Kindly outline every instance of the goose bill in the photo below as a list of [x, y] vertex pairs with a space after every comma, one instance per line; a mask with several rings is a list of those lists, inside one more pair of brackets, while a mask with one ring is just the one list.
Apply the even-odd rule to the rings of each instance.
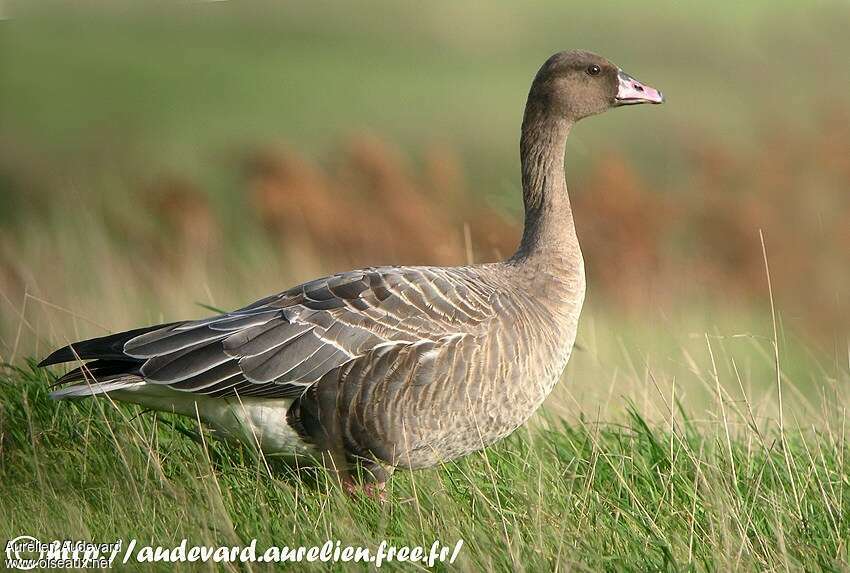
[[620, 70], [618, 74], [619, 85], [618, 86], [618, 92], [615, 99], [617, 105], [632, 105], [645, 103], [658, 104], [663, 103], [664, 97], [662, 93], [654, 88], [642, 83]]

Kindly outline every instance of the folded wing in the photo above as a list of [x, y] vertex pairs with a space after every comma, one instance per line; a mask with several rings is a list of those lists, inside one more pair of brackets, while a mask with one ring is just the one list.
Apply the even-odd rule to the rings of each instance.
[[[80, 359], [99, 359], [91, 364], [103, 372], [115, 372], [125, 363], [124, 373], [135, 373], [149, 383], [165, 385], [176, 390], [215, 396], [235, 396], [295, 397], [329, 371], [383, 344], [432, 342], [446, 336], [476, 333], [491, 318], [490, 291], [485, 290], [469, 268], [385, 267], [343, 273], [312, 281], [262, 300], [240, 310], [205, 319], [130, 332], [128, 337], [113, 335], [101, 346], [94, 340], [74, 344], [51, 355], [43, 364]], [[84, 379], [84, 369], [79, 369], [63, 377], [63, 382]], [[85, 347], [84, 353], [74, 351]]]

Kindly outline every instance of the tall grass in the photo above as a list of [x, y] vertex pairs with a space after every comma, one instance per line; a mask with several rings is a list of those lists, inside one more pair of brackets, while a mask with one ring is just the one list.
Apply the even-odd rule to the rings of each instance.
[[[566, 388], [531, 425], [486, 451], [432, 470], [397, 473], [390, 484], [388, 504], [382, 505], [368, 499], [349, 499], [325, 472], [298, 472], [275, 459], [261, 459], [251, 451], [209, 439], [191, 439], [201, 430], [194, 421], [93, 400], [58, 404], [47, 399], [48, 374], [25, 367], [7, 368], [0, 379], [0, 484], [0, 537], [10, 538], [24, 533], [42, 538], [138, 539], [140, 543], [171, 546], [188, 537], [191, 544], [244, 545], [257, 538], [259, 547], [320, 545], [329, 539], [375, 547], [383, 540], [399, 545], [466, 542], [456, 565], [463, 570], [805, 570], [846, 570], [850, 565], [847, 512], [850, 487], [845, 464], [849, 450], [846, 434], [847, 370], [822, 375], [818, 394], [809, 401], [794, 392], [794, 381], [785, 376], [785, 428], [777, 427], [775, 392], [761, 393], [750, 375], [709, 336], [711, 350], [704, 363], [693, 363], [691, 376], [699, 378], [714, 401], [689, 412], [682, 384], [655, 367], [596, 382], [612, 393], [620, 415], [600, 414], [604, 407], [585, 400], [576, 410], [565, 400]], [[649, 385], [647, 396], [626, 401], [617, 396], [625, 387]], [[572, 422], [558, 415], [559, 408], [572, 409]], [[657, 410], [655, 423], [643, 415]]]

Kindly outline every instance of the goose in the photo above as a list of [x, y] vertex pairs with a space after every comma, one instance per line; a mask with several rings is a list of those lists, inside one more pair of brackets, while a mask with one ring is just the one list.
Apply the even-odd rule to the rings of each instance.
[[384, 266], [343, 272], [307, 282], [234, 311], [202, 319], [156, 325], [73, 343], [50, 354], [38, 366], [72, 362], [82, 364], [59, 378], [52, 399], [99, 396], [198, 419], [224, 439], [237, 439], [270, 455], [299, 456], [333, 462], [347, 491], [384, 499], [384, 487], [395, 468], [416, 469], [429, 467], [475, 452], [510, 434], [530, 418], [558, 382], [571, 355], [585, 293], [585, 271], [565, 182], [564, 155], [567, 138], [575, 122], [615, 107], [664, 101], [662, 93], [634, 79], [605, 58], [583, 50], [554, 53], [536, 73], [527, 99], [520, 138], [521, 176], [525, 221], [518, 251], [505, 261], [456, 267]]

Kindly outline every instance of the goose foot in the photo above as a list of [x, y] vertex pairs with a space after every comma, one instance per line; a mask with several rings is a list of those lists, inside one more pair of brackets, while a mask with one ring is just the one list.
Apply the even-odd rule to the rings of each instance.
[[371, 482], [363, 485], [364, 493], [369, 497], [378, 501], [383, 504], [387, 501], [386, 482]]
[[355, 498], [362, 494], [383, 504], [387, 501], [386, 490], [385, 492], [386, 482], [369, 482], [360, 484], [355, 482], [352, 479], [348, 478], [343, 481], [343, 486], [346, 492], [353, 498]]

